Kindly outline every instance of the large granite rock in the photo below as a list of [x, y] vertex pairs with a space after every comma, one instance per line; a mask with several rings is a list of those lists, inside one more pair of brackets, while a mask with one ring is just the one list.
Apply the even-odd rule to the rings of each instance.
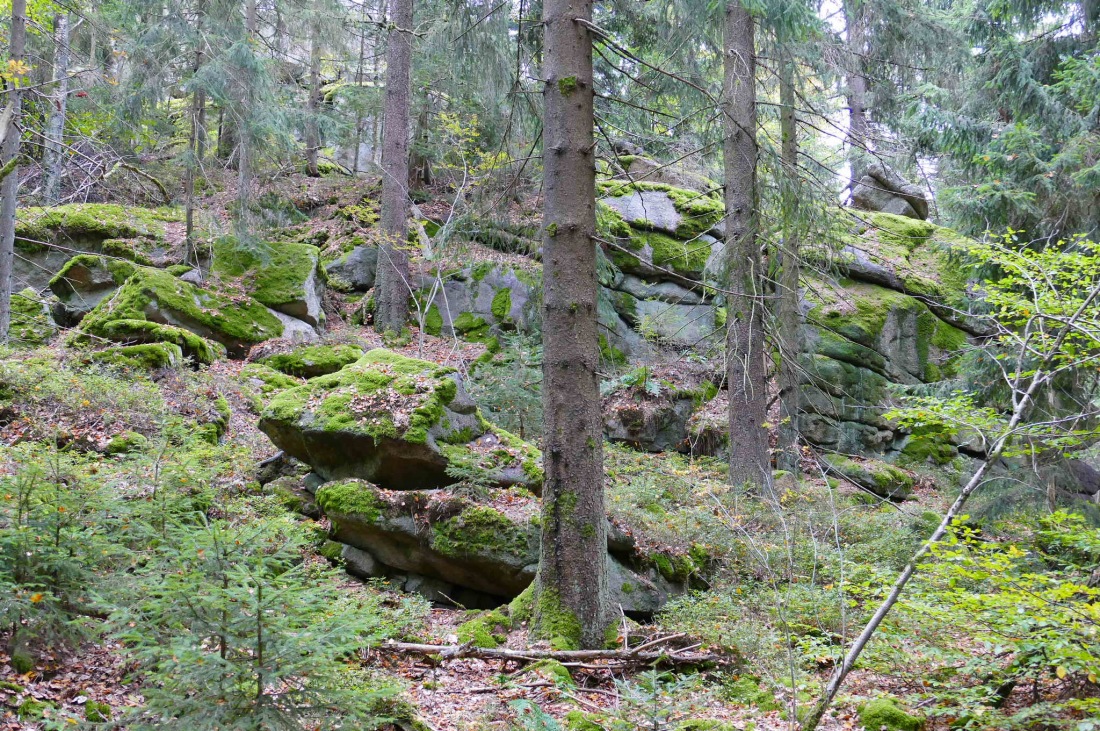
[[321, 304], [323, 282], [319, 267], [320, 253], [317, 247], [305, 244], [278, 242], [274, 243], [258, 242], [244, 245], [232, 237], [224, 237], [215, 242], [211, 273], [221, 278], [239, 283], [248, 294], [265, 306], [313, 326], [321, 325], [325, 319]]
[[[509, 501], [506, 508], [491, 504], [482, 504], [444, 490], [416, 491], [388, 491], [364, 480], [344, 480], [323, 484], [316, 492], [317, 503], [333, 523], [332, 539], [355, 549], [342, 551], [350, 567], [360, 575], [384, 576], [396, 571], [424, 578], [413, 589], [434, 594], [435, 599], [455, 598], [441, 582], [503, 599], [517, 596], [531, 583], [537, 570], [540, 536], [537, 500]], [[608, 555], [610, 593], [626, 612], [649, 614], [658, 610], [670, 596], [687, 590], [687, 581], [665, 578], [656, 566], [661, 562], [635, 554], [630, 556], [617, 552]]]
[[461, 377], [454, 370], [378, 348], [335, 373], [311, 379], [303, 385], [277, 394], [263, 411], [258, 427], [284, 452], [308, 464], [324, 479], [362, 478], [389, 489], [416, 490], [441, 487], [458, 481], [455, 471], [476, 475], [478, 479], [498, 486], [519, 485], [537, 492], [541, 487], [540, 453], [536, 448], [485, 421], [463, 388]]
[[76, 333], [76, 340], [88, 340], [92, 336], [123, 342], [172, 342], [182, 347], [186, 355], [208, 363], [221, 350], [236, 358], [245, 358], [251, 345], [283, 335], [284, 325], [271, 311], [255, 300], [194, 286], [165, 271], [136, 266], [134, 272], [112, 296], [102, 300], [84, 316]]
[[879, 162], [870, 165], [853, 190], [853, 205], [858, 208], [870, 211], [894, 214], [919, 219], [927, 219], [929, 211], [928, 201], [920, 187], [909, 183], [902, 177]]

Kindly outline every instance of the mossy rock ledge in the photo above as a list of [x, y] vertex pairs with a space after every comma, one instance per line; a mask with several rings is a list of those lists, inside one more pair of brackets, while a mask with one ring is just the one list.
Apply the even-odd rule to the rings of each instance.
[[542, 485], [541, 453], [534, 447], [485, 420], [463, 388], [461, 378], [453, 369], [400, 355], [386, 349], [375, 349], [337, 372], [312, 379], [298, 387], [281, 392], [267, 403], [258, 426], [282, 451], [310, 465], [325, 480], [361, 478], [388, 489], [411, 490], [438, 488], [459, 480], [447, 472], [450, 467], [483, 481], [502, 487], [517, 485], [538, 492]]
[[[83, 317], [77, 337], [89, 335], [130, 343], [171, 342], [180, 345], [186, 355], [202, 362], [209, 362], [221, 346], [232, 358], [244, 358], [253, 344], [284, 335], [284, 322], [274, 313], [252, 298], [199, 288], [164, 271], [136, 266], [135, 271], [112, 297], [104, 299]], [[220, 346], [209, 347], [205, 342], [212, 341]]]
[[[517, 596], [533, 581], [538, 562], [540, 534], [538, 501], [534, 498], [510, 500], [507, 510], [442, 490], [405, 491], [385, 490], [366, 480], [350, 479], [325, 483], [316, 490], [316, 503], [332, 521], [332, 539], [346, 547], [341, 553], [349, 572], [364, 579], [366, 574], [402, 581], [406, 589], [418, 591], [435, 600], [457, 599], [468, 606], [492, 606], [494, 602], [482, 602], [465, 592], [473, 591], [500, 600]], [[685, 583], [667, 580], [651, 562], [629, 567], [618, 556], [608, 553], [609, 587], [614, 603], [630, 613], [649, 614], [658, 610], [671, 595], [687, 590]]]
[[63, 326], [75, 326], [98, 304], [118, 290], [122, 285], [136, 270], [136, 266], [127, 261], [93, 254], [80, 254], [69, 259], [61, 269], [49, 282], [50, 291], [58, 298], [52, 309], [54, 318]]
[[316, 246], [296, 243], [261, 243], [249, 246], [240, 244], [232, 237], [223, 237], [215, 242], [212, 270], [220, 278], [240, 281], [251, 296], [260, 303], [276, 311], [315, 326], [324, 322], [321, 298], [324, 284], [322, 271], [319, 266], [320, 252]]

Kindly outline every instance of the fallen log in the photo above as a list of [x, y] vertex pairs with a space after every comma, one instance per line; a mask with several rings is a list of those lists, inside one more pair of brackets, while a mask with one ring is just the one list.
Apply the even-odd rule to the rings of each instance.
[[[387, 641], [373, 649], [383, 653], [430, 656], [437, 656], [444, 660], [468, 658], [506, 660], [529, 662], [552, 658], [566, 666], [582, 666], [594, 669], [612, 667], [659, 665], [670, 666], [694, 666], [708, 664], [726, 665], [737, 661], [734, 656], [709, 652], [699, 652], [697, 644], [687, 648], [658, 650], [653, 648], [660, 644], [677, 638], [682, 635], [675, 635], [643, 644], [636, 648], [609, 650], [553, 650], [490, 648], [475, 647], [471, 644], [449, 645], [438, 645]], [[603, 663], [595, 666], [591, 663]]]

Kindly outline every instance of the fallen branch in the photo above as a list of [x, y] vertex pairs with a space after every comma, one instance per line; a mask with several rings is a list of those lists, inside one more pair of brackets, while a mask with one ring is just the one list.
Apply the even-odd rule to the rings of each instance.
[[609, 665], [585, 666], [595, 668], [651, 665], [656, 664], [670, 666], [689, 666], [705, 664], [729, 664], [735, 660], [732, 656], [707, 652], [698, 652], [694, 648], [657, 650], [651, 649], [658, 645], [678, 638], [683, 635], [673, 635], [641, 645], [636, 649], [618, 650], [587, 650], [565, 651], [525, 649], [521, 650], [502, 648], [480, 648], [469, 644], [459, 645], [435, 645], [389, 641], [376, 648], [379, 652], [411, 655], [438, 656], [445, 660], [468, 658], [510, 660], [529, 662], [545, 659], [551, 659], [566, 664], [604, 661]]

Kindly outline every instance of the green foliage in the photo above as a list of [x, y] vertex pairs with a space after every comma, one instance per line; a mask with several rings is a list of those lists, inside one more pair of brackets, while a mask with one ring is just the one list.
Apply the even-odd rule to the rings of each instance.
[[[142, 599], [115, 614], [113, 621], [132, 658], [155, 680], [145, 690], [146, 704], [130, 722], [133, 728], [279, 728], [305, 725], [338, 729], [350, 723], [373, 726], [386, 720], [379, 710], [397, 690], [342, 662], [346, 656], [402, 630], [390, 622], [376, 595], [355, 596], [336, 591], [333, 570], [301, 562], [301, 552], [309, 538], [290, 518], [266, 518], [241, 527], [220, 521], [205, 521], [199, 526], [168, 526], [164, 548], [137, 580]], [[202, 594], [201, 604], [180, 600]]]
[[363, 356], [363, 349], [349, 345], [319, 345], [299, 348], [287, 353], [277, 354], [261, 358], [257, 362], [285, 374], [299, 378], [311, 378], [336, 372], [345, 366], [355, 362]]
[[503, 336], [500, 352], [490, 358], [478, 362], [465, 382], [469, 394], [478, 404], [483, 413], [490, 421], [523, 438], [535, 438], [541, 433], [542, 413], [541, 383], [542, 350], [539, 338], [520, 334]]
[[859, 709], [860, 721], [866, 729], [877, 729], [881, 731], [920, 731], [923, 725], [920, 719], [909, 714], [899, 708], [892, 700], [885, 698], [879, 698], [862, 705]]
[[512, 627], [511, 618], [506, 614], [498, 610], [489, 611], [480, 613], [458, 626], [455, 631], [459, 641], [464, 644], [469, 643], [476, 647], [491, 648], [497, 648], [507, 640], [507, 633]]

